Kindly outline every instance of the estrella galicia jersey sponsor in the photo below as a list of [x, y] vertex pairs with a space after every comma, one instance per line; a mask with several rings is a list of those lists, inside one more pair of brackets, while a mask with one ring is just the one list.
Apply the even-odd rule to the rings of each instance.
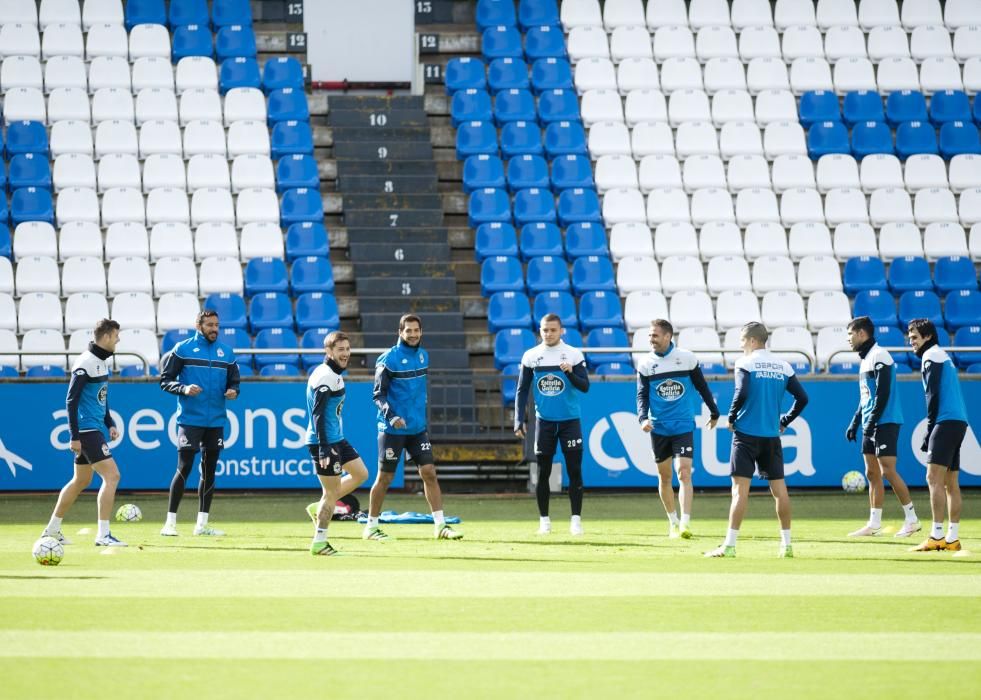
[[114, 422], [110, 415], [108, 399], [108, 385], [109, 371], [108, 358], [112, 355], [94, 343], [90, 343], [87, 350], [77, 357], [73, 364], [66, 400], [66, 404], [71, 440], [78, 440], [81, 432], [100, 431], [114, 427]]
[[652, 352], [644, 358], [638, 366], [637, 391], [638, 418], [640, 422], [651, 420], [654, 434], [670, 436], [691, 432], [694, 428], [694, 417], [698, 407], [694, 394], [696, 390], [708, 407], [713, 417], [717, 418], [719, 414], [716, 404], [702, 373], [696, 357], [692, 352], [677, 347], [672, 343], [664, 355]]
[[[584, 357], [581, 351], [561, 341], [554, 346], [548, 346], [542, 343], [525, 352], [521, 360], [515, 411], [515, 421], [519, 424], [524, 422], [529, 391], [533, 392], [536, 416], [540, 419], [555, 422], [580, 419], [580, 395], [588, 391], [589, 381]], [[567, 373], [559, 369], [564, 362], [573, 368]]]
[[345, 386], [341, 368], [332, 360], [327, 360], [313, 370], [308, 379], [306, 391], [306, 401], [308, 420], [306, 439], [306, 445], [320, 445], [322, 453], [330, 444], [344, 440], [343, 431], [342, 413], [345, 396]]

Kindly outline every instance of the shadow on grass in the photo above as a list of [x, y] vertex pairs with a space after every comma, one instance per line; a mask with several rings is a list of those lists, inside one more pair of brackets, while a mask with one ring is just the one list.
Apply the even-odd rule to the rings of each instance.
[[13, 580], [63, 580], [67, 579], [78, 580], [100, 580], [110, 578], [106, 576], [83, 575], [75, 576], [64, 576], [26, 575], [0, 575], [0, 580], [10, 579]]

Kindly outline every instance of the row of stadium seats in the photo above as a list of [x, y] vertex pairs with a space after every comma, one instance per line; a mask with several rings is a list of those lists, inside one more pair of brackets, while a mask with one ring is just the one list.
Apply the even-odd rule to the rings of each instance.
[[246, 0], [212, 0], [210, 15], [207, 0], [170, 0], [169, 15], [164, 0], [127, 0], [124, 7], [122, 0], [62, 0], [40, 0], [39, 6], [36, 0], [4, 0], [0, 9], [0, 24], [17, 23], [38, 26], [43, 30], [49, 25], [67, 23], [81, 26], [86, 32], [94, 25], [106, 23], [121, 24], [125, 22], [127, 30], [138, 24], [150, 23], [178, 25], [212, 23], [216, 28], [236, 24], [252, 24], [251, 4]]

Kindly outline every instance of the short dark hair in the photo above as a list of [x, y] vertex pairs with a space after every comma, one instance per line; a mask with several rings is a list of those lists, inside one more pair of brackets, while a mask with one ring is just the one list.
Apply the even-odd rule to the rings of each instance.
[[420, 331], [422, 327], [421, 318], [414, 314], [404, 314], [399, 321], [399, 332], [401, 333], [404, 329], [406, 324], [411, 323], [415, 323], [419, 325]]
[[337, 343], [345, 340], [349, 341], [349, 337], [344, 331], [332, 331], [324, 338], [324, 349], [333, 349]]
[[873, 337], [875, 332], [875, 327], [869, 316], [862, 316], [854, 318], [848, 325], [847, 330], [864, 331], [871, 337]]
[[104, 318], [97, 323], [94, 329], [94, 337], [95, 341], [98, 341], [111, 333], [113, 330], [118, 331], [120, 330], [120, 324], [115, 320]]
[[758, 340], [763, 346], [767, 342], [769, 335], [768, 331], [764, 324], [757, 322], [750, 322], [741, 327], [741, 335]]
[[200, 327], [205, 319], [213, 317], [217, 319], [219, 318], [219, 314], [215, 309], [206, 308], [198, 312], [196, 318], [195, 325]]
[[651, 328], [657, 328], [673, 336], [674, 334], [674, 330], [672, 324], [668, 320], [660, 318], [656, 318], [650, 322]]
[[557, 322], [561, 328], [563, 325], [561, 318], [557, 314], [553, 313], [546, 313], [540, 320], [540, 325], [544, 324], [548, 322]]
[[937, 339], [937, 330], [934, 323], [930, 320], [926, 318], [911, 319], [908, 325], [908, 333], [915, 330], [922, 338], [934, 337], [932, 338]]

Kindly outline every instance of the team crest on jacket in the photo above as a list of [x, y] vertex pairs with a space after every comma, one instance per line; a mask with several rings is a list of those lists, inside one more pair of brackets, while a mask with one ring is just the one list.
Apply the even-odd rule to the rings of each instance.
[[224, 353], [222, 349], [219, 348], [216, 353], [218, 357], [224, 357]]
[[565, 387], [565, 381], [557, 375], [553, 374], [545, 374], [539, 378], [537, 384], [539, 392], [545, 396], [554, 396], [562, 393]]
[[681, 398], [685, 392], [685, 388], [683, 384], [674, 380], [667, 380], [658, 384], [656, 391], [659, 397], [666, 401], [675, 401]]
[[98, 402], [103, 405], [106, 403], [107, 393], [107, 385], [103, 385], [100, 389], [98, 393]]

